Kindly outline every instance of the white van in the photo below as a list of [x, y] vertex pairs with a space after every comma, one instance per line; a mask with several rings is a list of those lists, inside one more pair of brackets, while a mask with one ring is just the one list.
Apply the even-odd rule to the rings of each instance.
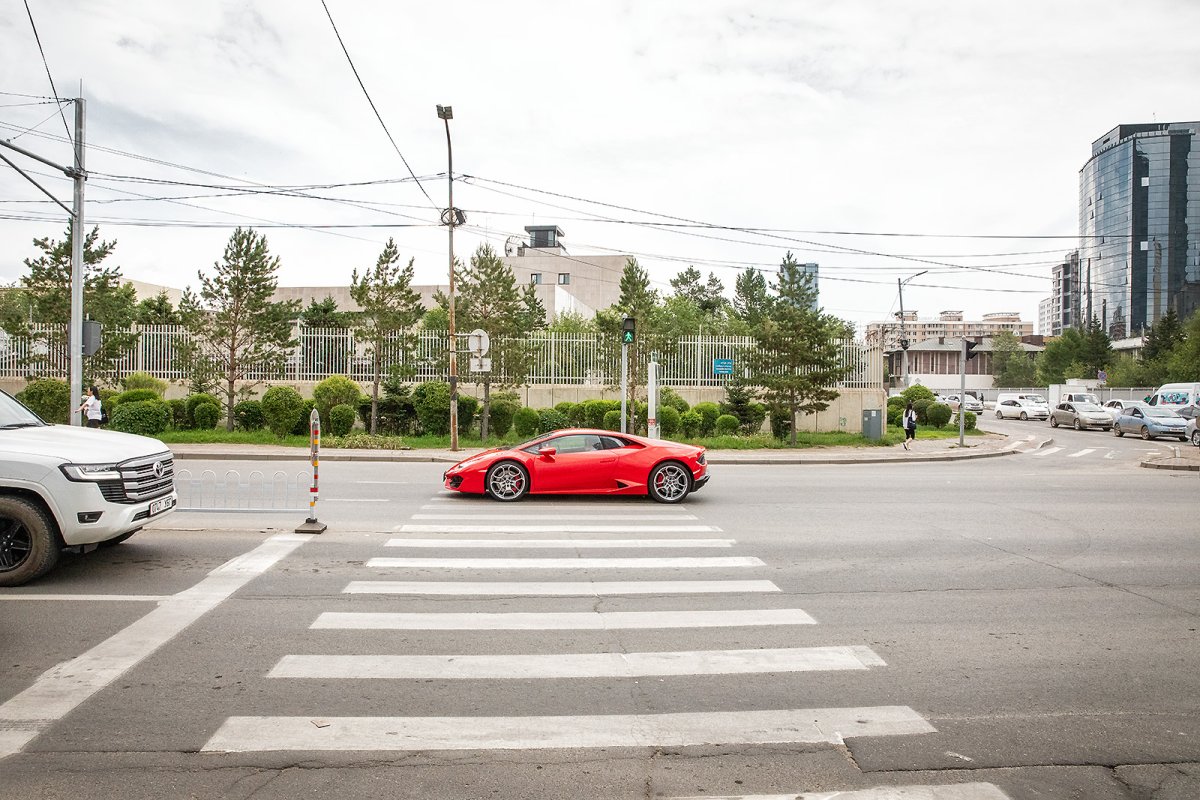
[[1200, 383], [1173, 383], [1161, 386], [1148, 400], [1149, 405], [1167, 407], [1177, 412], [1180, 416], [1190, 419], [1197, 417], [1197, 409], [1200, 404]]

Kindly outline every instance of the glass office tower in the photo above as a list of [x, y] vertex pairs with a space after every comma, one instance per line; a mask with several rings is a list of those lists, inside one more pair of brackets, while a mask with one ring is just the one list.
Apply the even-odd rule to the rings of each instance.
[[1181, 318], [1189, 317], [1200, 305], [1200, 140], [1200, 122], [1119, 125], [1092, 144], [1092, 156], [1080, 171], [1080, 257], [1078, 279], [1082, 288], [1080, 326], [1094, 316], [1114, 340], [1139, 335], [1172, 307]]

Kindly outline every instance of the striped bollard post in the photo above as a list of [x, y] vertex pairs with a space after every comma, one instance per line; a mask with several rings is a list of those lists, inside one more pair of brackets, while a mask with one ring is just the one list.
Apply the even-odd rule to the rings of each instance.
[[316, 506], [318, 498], [319, 459], [320, 437], [320, 418], [317, 410], [313, 409], [310, 414], [310, 459], [313, 471], [312, 483], [310, 490], [309, 515], [305, 522], [294, 530], [298, 533], [308, 533], [319, 534], [327, 530], [327, 525], [318, 521], [316, 514]]

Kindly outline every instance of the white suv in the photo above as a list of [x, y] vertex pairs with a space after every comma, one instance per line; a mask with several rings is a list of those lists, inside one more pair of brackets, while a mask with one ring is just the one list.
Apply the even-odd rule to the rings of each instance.
[[116, 544], [130, 537], [151, 519], [170, 513], [177, 501], [174, 485], [173, 455], [161, 441], [136, 435], [102, 430], [48, 424], [8, 394], [0, 391], [0, 586], [18, 586], [42, 575], [54, 567], [64, 547], [85, 551], [102, 544]]

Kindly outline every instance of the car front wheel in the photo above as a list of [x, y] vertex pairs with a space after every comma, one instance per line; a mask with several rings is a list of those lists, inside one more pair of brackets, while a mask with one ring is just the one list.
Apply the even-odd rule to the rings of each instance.
[[1078, 431], [1082, 429], [1081, 423], [1077, 417], [1073, 422], [1073, 426], [1074, 430]]
[[498, 501], [509, 502], [520, 500], [529, 491], [529, 476], [527, 470], [521, 465], [512, 461], [502, 461], [492, 466], [488, 471], [485, 477], [486, 492]]
[[1113, 434], [1117, 437], [1123, 437], [1124, 433], [1118, 424], [1113, 426]]
[[1023, 421], [1027, 421], [1028, 419], [1028, 415], [1026, 412], [1022, 411], [1020, 414], [1019, 419]]
[[1059, 422], [1055, 416], [1050, 416], [1050, 424], [1052, 428], [1056, 428], [1059, 426]]
[[656, 466], [650, 475], [648, 490], [650, 495], [655, 501], [663, 503], [680, 503], [685, 499], [691, 489], [691, 473], [680, 462], [668, 461]]
[[54, 567], [58, 560], [61, 549], [52, 521], [41, 507], [27, 500], [17, 497], [0, 497], [0, 586], [17, 586], [40, 577]]
[[1141, 438], [1144, 440], [1149, 440], [1152, 438], [1149, 430], [1147, 426], [1143, 425], [1140, 431]]
[[997, 410], [995, 415], [997, 419], [1003, 419], [1004, 417], [1003, 413], [999, 410]]

